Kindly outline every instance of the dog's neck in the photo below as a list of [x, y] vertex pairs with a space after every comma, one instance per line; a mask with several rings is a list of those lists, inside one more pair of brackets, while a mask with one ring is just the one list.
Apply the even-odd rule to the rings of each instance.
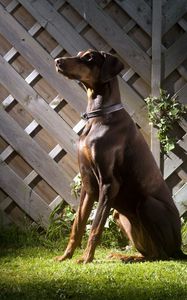
[[108, 82], [101, 85], [95, 85], [94, 88], [89, 88], [87, 89], [88, 103], [87, 108], [87, 112], [90, 112], [95, 110], [100, 109], [111, 106], [112, 105], [119, 104], [121, 103], [119, 87], [117, 77], [114, 78]]

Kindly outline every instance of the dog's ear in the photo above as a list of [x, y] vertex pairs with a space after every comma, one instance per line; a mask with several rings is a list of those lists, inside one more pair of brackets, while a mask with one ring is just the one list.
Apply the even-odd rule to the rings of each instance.
[[119, 73], [124, 67], [123, 63], [116, 57], [108, 53], [102, 52], [101, 50], [101, 53], [104, 57], [105, 59], [103, 64], [102, 67], [100, 76], [101, 80], [103, 83], [109, 81]]

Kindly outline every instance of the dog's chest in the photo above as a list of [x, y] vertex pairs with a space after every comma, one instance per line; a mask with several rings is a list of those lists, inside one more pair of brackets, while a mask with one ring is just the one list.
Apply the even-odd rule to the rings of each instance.
[[94, 163], [95, 162], [96, 154], [97, 154], [101, 151], [104, 146], [106, 141], [106, 137], [108, 136], [108, 132], [109, 132], [108, 126], [103, 126], [99, 125], [101, 126], [94, 126], [94, 128], [90, 128], [90, 130], [83, 132], [83, 133], [80, 138], [79, 143], [79, 158], [85, 158], [90, 162]]
[[93, 164], [95, 160], [95, 154], [97, 146], [97, 142], [93, 140], [95, 139], [90, 138], [90, 136], [85, 136], [87, 137], [81, 137], [79, 141], [79, 158], [80, 160], [84, 159], [83, 160]]
[[91, 149], [89, 145], [87, 144], [86, 139], [80, 139], [79, 144], [79, 160], [83, 160], [83, 159], [91, 163], [93, 161], [93, 157]]

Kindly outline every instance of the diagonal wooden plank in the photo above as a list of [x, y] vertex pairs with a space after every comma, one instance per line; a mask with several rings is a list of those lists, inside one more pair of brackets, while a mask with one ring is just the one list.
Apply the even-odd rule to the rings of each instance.
[[9, 91], [13, 96], [16, 99], [21, 103], [26, 110], [30, 112], [37, 122], [43, 127], [56, 139], [58, 143], [62, 145], [65, 150], [69, 153], [74, 156], [76, 155], [76, 142], [78, 137], [68, 124], [46, 103], [44, 99], [37, 94], [32, 87], [28, 85], [22, 77], [0, 56], [0, 66], [1, 70], [0, 75], [0, 81]]
[[187, 210], [187, 183], [185, 183], [174, 195], [173, 197], [176, 205], [179, 211], [181, 217]]
[[132, 40], [129, 37], [116, 23], [112, 18], [108, 15], [97, 5], [95, 1], [87, 1], [85, 0], [81, 1], [71, 0], [66, 1], [77, 10], [82, 17], [106, 40], [108, 44], [118, 52], [120, 56], [124, 58], [127, 62], [147, 83], [150, 83], [151, 65], [151, 61], [148, 55]]
[[25, 229], [25, 224], [24, 220], [20, 220], [20, 219], [16, 217], [11, 215], [12, 214], [7, 213], [1, 209], [1, 205], [0, 208], [0, 218], [2, 226], [4, 224], [5, 226], [10, 224], [14, 224], [17, 225], [17, 226], [22, 228]]
[[[5, 211], [9, 206], [12, 202], [12, 199], [10, 197], [6, 197], [2, 202], [1, 200], [0, 206], [0, 210]], [[1, 159], [1, 154], [0, 157]], [[2, 161], [1, 162], [2, 164]]]
[[[134, 114], [134, 117], [137, 123], [146, 131], [147, 126], [145, 126], [146, 122], [147, 122], [145, 116], [144, 112], [142, 112], [142, 107], [139, 111], [139, 107], [142, 106], [143, 101], [140, 98], [128, 85], [128, 84], [123, 83], [121, 86], [122, 99], [125, 99], [125, 102], [132, 102], [131, 104], [135, 110], [133, 114]], [[63, 41], [64, 36], [61, 36], [61, 41]], [[42, 5], [44, 5], [46, 3], [42, 1]], [[48, 19], [48, 22], [50, 22], [50, 19]], [[41, 21], [40, 19], [37, 21]], [[55, 35], [55, 30], [54, 33]], [[122, 94], [124, 93], [124, 95]], [[136, 100], [137, 98], [137, 102]], [[29, 4], [29, 1], [28, 2]], [[27, 5], [28, 7], [28, 4]], [[123, 91], [124, 89], [124, 92]], [[138, 103], [139, 102], [141, 103]]]
[[91, 48], [90, 42], [88, 42], [80, 35], [76, 31], [65, 18], [62, 17], [48, 1], [40, 0], [35, 1], [29, 0], [28, 1], [22, 0], [18, 0], [32, 15], [41, 25], [43, 27], [60, 43], [63, 48], [65, 48], [68, 53], [72, 55], [76, 55], [78, 51], [85, 50]]
[[[151, 37], [151, 27], [152, 11], [149, 5], [143, 0], [135, 0], [131, 1], [129, 0], [125, 1], [115, 0], [115, 2], [127, 12], [147, 34]], [[186, 0], [178, 1], [172, 0], [165, 3], [167, 4], [163, 6], [162, 25], [162, 34], [164, 34], [176, 23], [180, 20], [187, 11], [187, 4]], [[163, 54], [166, 56], [166, 61], [165, 72], [167, 76], [177, 67], [182, 63], [185, 58], [186, 49], [183, 43], [186, 39], [184, 37], [176, 46], [176, 50], [174, 45]], [[174, 51], [175, 52], [179, 51], [175, 55]], [[183, 45], [182, 48], [179, 44]], [[176, 66], [174, 65], [176, 61]]]
[[54, 64], [54, 60], [34, 39], [0, 4], [0, 33], [16, 48], [18, 52], [22, 54], [35, 68], [62, 96], [79, 112], [85, 111], [86, 104], [84, 100], [85, 98], [85, 93], [81, 87], [77, 83], [73, 81], [71, 82], [67, 79], [56, 72]]
[[[124, 0], [126, 1], [115, 0], [116, 3], [122, 8], [123, 8], [126, 13], [128, 13], [131, 18], [150, 36], [152, 31], [151, 28], [152, 11], [150, 6], [143, 0]], [[186, 0], [182, 0], [178, 1], [175, 0], [165, 1], [165, 5], [163, 5], [162, 24], [162, 34], [164, 34], [173, 26], [180, 20], [187, 11], [187, 4]]]
[[133, 119], [141, 128], [145, 135], [145, 136], [149, 136], [150, 134], [150, 128], [148, 119], [147, 108], [144, 101], [141, 98], [129, 85], [129, 84], [125, 82], [126, 81], [121, 78], [119, 78], [119, 84], [121, 97], [124, 107], [128, 112]]
[[164, 34], [175, 24], [180, 20], [187, 11], [187, 1], [185, 0], [175, 1], [177, 0], [169, 0], [171, 1], [166, 1], [164, 6], [163, 7], [163, 20], [162, 24], [163, 28], [162, 29], [163, 34]]
[[23, 182], [23, 181], [6, 163], [1, 161], [1, 158], [0, 161], [0, 173], [4, 175], [0, 177], [0, 186], [6, 193], [8, 195], [17, 203], [19, 207], [25, 211], [25, 213], [29, 215], [34, 221], [42, 226], [47, 227], [47, 226], [49, 222], [49, 218], [51, 211], [49, 207], [42, 198], [27, 185]]
[[6, 6], [6, 10], [10, 13], [15, 9], [17, 8], [15, 7], [17, 7], [19, 3], [18, 4], [17, 0], [13, 0]]
[[[40, 125], [34, 120], [23, 130], [29, 135], [31, 135], [33, 131], [37, 129]], [[14, 149], [9, 145], [7, 148], [6, 147], [2, 153], [1, 151], [1, 158], [2, 156], [4, 161], [5, 160], [13, 153]], [[49, 154], [53, 159], [61, 152], [62, 148], [60, 145], [56, 145], [50, 152]], [[76, 132], [78, 134], [83, 128], [86, 122], [87, 121], [81, 120], [74, 126], [73, 131]], [[54, 109], [55, 109], [61, 101], [61, 100], [57, 95], [48, 105]], [[2, 101], [2, 106], [5, 108], [7, 108], [7, 106], [4, 99], [3, 103]], [[12, 96], [11, 97], [14, 99]]]
[[181, 165], [185, 162], [186, 164], [187, 160], [187, 156], [185, 154], [187, 151], [187, 134], [185, 134], [181, 140], [176, 143], [183, 149], [182, 152], [182, 157], [179, 157], [181, 156], [177, 153], [176, 155], [174, 152], [170, 152], [168, 157], [165, 160], [164, 166], [165, 164], [164, 173], [164, 179], [166, 179]]
[[[71, 43], [73, 42], [73, 48], [71, 44], [65, 49], [72, 55], [76, 54], [73, 52], [81, 50], [79, 46], [81, 43], [85, 48], [89, 48], [90, 46], [73, 28], [58, 12], [54, 11], [54, 9], [48, 2], [44, 1], [36, 1], [34, 2], [31, 0], [28, 1], [20, 0], [19, 1], [36, 19], [41, 25], [44, 24], [44, 19], [46, 23], [45, 28], [48, 32], [54, 36], [54, 37], [64, 48], [68, 46], [64, 44], [64, 39], [67, 35], [67, 39], [71, 38]], [[127, 103], [131, 102], [131, 104], [135, 110], [134, 118], [137, 116], [140, 123], [138, 122], [139, 125], [144, 128], [145, 131], [147, 131], [145, 123], [148, 121], [144, 117], [140, 118], [138, 116], [142, 114], [141, 108], [144, 104], [142, 99], [124, 82], [124, 84], [121, 84], [121, 91], [122, 97]], [[76, 41], [80, 36], [80, 42], [76, 44], [72, 37], [76, 35]]]
[[151, 7], [143, 0], [127, 0], [123, 1], [119, 0], [115, 0], [116, 3], [128, 14], [150, 37], [151, 35], [152, 29], [152, 25], [151, 14], [152, 16]]
[[[48, 32], [52, 34], [59, 43], [64, 46], [63, 42], [65, 34], [66, 35], [70, 35], [74, 34], [70, 31], [76, 32], [76, 36], [77, 35], [79, 34], [68, 24], [69, 27], [68, 31], [63, 29], [64, 27], [67, 28], [66, 23], [64, 23], [65, 19], [56, 12], [54, 12], [54, 10], [49, 3], [47, 3], [44, 1], [37, 1], [33, 3], [31, 0], [27, 1], [27, 2], [20, 0], [20, 2], [37, 20], [41, 25], [44, 19], [47, 20], [47, 24], [45, 28]], [[127, 102], [132, 102], [133, 99], [133, 101], [132, 105], [137, 106], [135, 114], [137, 116], [142, 113], [139, 110], [139, 106], [142, 106], [143, 100], [141, 100], [135, 92], [133, 93], [133, 90], [130, 92], [130, 88], [128, 88], [127, 84], [124, 83], [121, 87], [122, 97], [123, 95], [123, 90], [125, 90], [125, 98]], [[69, 48], [69, 52], [70, 54], [74, 54], [74, 48]], [[74, 47], [75, 47], [77, 51], [79, 51], [78, 44], [77, 46], [75, 42]], [[140, 126], [146, 128], [145, 123], [147, 122], [144, 122], [144, 127], [141, 122]], [[143, 121], [144, 117], [140, 118], [137, 119]], [[129, 98], [129, 94], [134, 94], [132, 95], [134, 96]], [[47, 26], [50, 22], [51, 26]], [[87, 47], [89, 47], [89, 45], [87, 42]], [[52, 16], [50, 15], [51, 13], [52, 11]], [[139, 99], [136, 101], [137, 97]], [[61, 20], [63, 20], [62, 22], [61, 24]], [[61, 32], [61, 34], [58, 33]], [[52, 32], [50, 31], [53, 30]]]
[[70, 189], [70, 183], [66, 176], [65, 172], [59, 166], [26, 132], [3, 110], [5, 109], [0, 109], [0, 134], [3, 138], [5, 140], [22, 156], [51, 187], [60, 195], [65, 198], [66, 202], [70, 204], [71, 206], [76, 205], [75, 201], [72, 199]]
[[187, 32], [187, 21], [183, 18], [179, 20], [178, 23], [184, 30], [185, 31]]
[[[179, 98], [180, 102], [186, 105], [187, 105], [187, 82], [182, 88], [177, 91], [175, 95]], [[187, 116], [186, 119], [186, 125], [184, 120], [184, 124], [180, 124], [181, 127], [184, 127], [184, 129], [187, 133]]]
[[177, 175], [181, 178], [183, 182], [187, 183], [187, 174], [183, 169], [181, 166], [177, 171]]
[[166, 77], [177, 68], [187, 57], [187, 32], [186, 32], [165, 52], [165, 67], [164, 78], [168, 78]]

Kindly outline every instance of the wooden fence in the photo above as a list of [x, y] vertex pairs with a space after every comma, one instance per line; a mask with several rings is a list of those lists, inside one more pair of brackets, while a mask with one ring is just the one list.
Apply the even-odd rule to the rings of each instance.
[[[61, 56], [76, 55], [78, 51], [90, 48], [110, 52], [118, 56], [124, 63], [124, 69], [119, 77], [120, 88], [123, 104], [141, 130], [148, 143], [151, 144], [151, 128], [148, 121], [146, 106], [144, 100], [150, 93], [157, 94], [160, 86], [172, 94], [177, 94], [181, 102], [187, 103], [187, 0], [176, 1], [172, 0], [126, 0], [122, 1], [118, 0], [35, 0], [0, 0], [0, 158], [0, 209], [3, 219], [23, 226], [25, 215], [35, 221], [47, 226], [50, 211], [63, 199], [76, 209], [78, 201], [72, 197], [70, 190], [70, 184], [78, 172], [76, 149], [76, 144], [79, 134], [84, 126], [84, 122], [80, 118], [80, 113], [84, 111], [86, 106], [86, 93], [77, 82], [67, 80], [56, 72], [54, 66], [54, 58]], [[176, 134], [178, 141], [177, 147], [164, 161], [164, 177], [173, 193], [181, 214], [187, 210], [187, 124], [185, 119], [176, 127]], [[158, 141], [153, 148], [158, 158]]]

